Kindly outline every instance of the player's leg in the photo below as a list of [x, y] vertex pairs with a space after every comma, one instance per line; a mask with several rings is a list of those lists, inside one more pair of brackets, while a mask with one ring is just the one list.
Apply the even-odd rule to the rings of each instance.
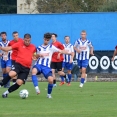
[[40, 73], [41, 66], [39, 65], [35, 65], [32, 70], [32, 81], [35, 88], [36, 93], [39, 94], [40, 94], [40, 90], [38, 84], [37, 72], [38, 73]]
[[[63, 76], [59, 76], [61, 77], [61, 81], [59, 85], [62, 86], [64, 83], [65, 85], [64, 78]], [[63, 62], [62, 65], [62, 71], [64, 71], [65, 66], [65, 62]]]
[[64, 77], [67, 82], [66, 75], [62, 70], [62, 62], [57, 62], [57, 70], [60, 77]]
[[[17, 75], [18, 75], [18, 77], [15, 84], [12, 85], [8, 90], [3, 93], [2, 97], [5, 98], [6, 98], [9, 93], [11, 93], [16, 90], [23, 84], [25, 84], [25, 82], [29, 74], [30, 69], [21, 65], [22, 64], [15, 64], [15, 70], [13, 71], [12, 72], [12, 78]], [[14, 72], [15, 75], [13, 75]], [[9, 72], [10, 73], [12, 71]], [[10, 75], [11, 74], [9, 74], [9, 75]]]
[[48, 88], [47, 93], [47, 98], [52, 98], [51, 95], [53, 87], [53, 81], [52, 72], [50, 68], [45, 66], [43, 66], [42, 69], [42, 73], [47, 80], [48, 78], [48, 86], [47, 90]]
[[81, 76], [80, 87], [83, 87], [86, 76], [86, 69], [88, 65], [88, 60], [82, 60], [82, 71], [80, 72], [82, 72]]
[[51, 62], [51, 66], [53, 79], [53, 87], [54, 87], [58, 86], [56, 84], [56, 80], [55, 71], [57, 67], [56, 62]]
[[66, 65], [68, 71], [68, 75], [67, 73], [68, 79], [68, 86], [70, 86], [72, 76], [71, 72], [73, 65], [73, 63], [67, 63], [67, 67]]
[[[6, 61], [1, 59], [1, 65], [3, 76], [4, 79], [7, 75], [6, 70]], [[4, 88], [6, 88], [10, 87], [10, 82], [8, 82], [5, 86], [4, 84]]]
[[[16, 60], [11, 60], [11, 61], [12, 66], [11, 66], [14, 70], [15, 61]], [[12, 79], [13, 83], [14, 84], [15, 84], [17, 79], [17, 76], [16, 76]]]

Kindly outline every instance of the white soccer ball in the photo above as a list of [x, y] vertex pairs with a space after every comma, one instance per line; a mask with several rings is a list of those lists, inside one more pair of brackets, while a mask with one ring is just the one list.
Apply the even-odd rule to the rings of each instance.
[[29, 93], [26, 89], [24, 89], [20, 91], [19, 95], [22, 99], [26, 99], [28, 97]]

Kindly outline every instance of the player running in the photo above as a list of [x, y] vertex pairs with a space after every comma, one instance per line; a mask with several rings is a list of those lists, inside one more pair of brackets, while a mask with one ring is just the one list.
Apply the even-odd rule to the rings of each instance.
[[[58, 86], [56, 84], [55, 71], [57, 69], [59, 76], [62, 77], [66, 78], [66, 74], [62, 71], [62, 64], [64, 59], [63, 54], [62, 54], [58, 52], [54, 52], [52, 56], [51, 66], [53, 78], [54, 78], [53, 84], [53, 88], [54, 87]], [[64, 50], [64, 47], [62, 43], [61, 45], [61, 43], [57, 41], [57, 34], [53, 33], [52, 36], [52, 45], [53, 45], [57, 48], [63, 50]]]
[[86, 37], [86, 31], [83, 30], [81, 33], [81, 38], [76, 40], [75, 45], [74, 43], [74, 48], [76, 52], [76, 58], [78, 63], [79, 69], [80, 67], [81, 77], [80, 86], [78, 87], [83, 87], [86, 76], [86, 69], [88, 65], [89, 59], [89, 54], [94, 55], [93, 52], [93, 47], [91, 43]]
[[23, 84], [24, 84], [27, 78], [30, 71], [30, 69], [32, 62], [32, 57], [33, 55], [36, 51], [36, 47], [32, 44], [31, 43], [31, 35], [29, 34], [25, 34], [24, 37], [24, 41], [22, 43], [18, 43], [11, 45], [13, 46], [5, 47], [0, 47], [1, 50], [5, 51], [9, 51], [13, 49], [17, 49], [17, 58], [16, 58], [14, 66], [7, 76], [0, 82], [0, 87], [1, 87], [6, 84], [7, 84], [7, 82], [11, 79], [16, 76], [18, 76], [15, 84], [11, 86], [8, 90], [3, 93], [2, 97], [5, 98], [9, 95], [8, 94], [16, 90]]
[[[68, 86], [70, 86], [71, 79], [72, 77], [71, 72], [73, 65], [74, 51], [73, 46], [74, 45], [70, 44], [70, 37], [69, 36], [65, 36], [64, 38], [65, 40], [65, 44], [63, 44], [63, 45], [66, 51], [67, 50], [68, 50], [70, 54], [68, 55], [69, 54], [64, 54], [64, 60], [62, 64], [62, 70], [63, 72], [65, 67], [66, 68], [68, 73], [67, 75], [68, 77]], [[65, 82], [64, 83], [64, 78], [65, 77], [61, 76], [61, 80], [62, 80], [60, 84], [59, 83], [60, 86], [64, 84]]]
[[[11, 61], [10, 56], [11, 58], [11, 52], [7, 52], [1, 51], [0, 55], [1, 57], [1, 65], [3, 76], [4, 79], [8, 74], [11, 69]], [[0, 37], [1, 35], [2, 40], [0, 42], [0, 46], [3, 47], [7, 47], [10, 41], [8, 40], [7, 39], [7, 33], [5, 32], [1, 32]], [[9, 88], [10, 86], [10, 81], [3, 87], [5, 88]]]
[[39, 74], [41, 74], [42, 73], [47, 80], [48, 78], [48, 83], [49, 81], [48, 85], [47, 98], [52, 98], [51, 95], [52, 90], [53, 86], [53, 81], [52, 72], [50, 66], [52, 55], [54, 52], [59, 52], [61, 53], [66, 52], [59, 49], [54, 46], [49, 44], [50, 38], [51, 40], [51, 35], [50, 33], [46, 33], [45, 35], [44, 33], [44, 43], [41, 45], [37, 47], [37, 55], [35, 56], [39, 57], [34, 66], [33, 65], [32, 74], [32, 80], [37, 94], [41, 93], [40, 92], [38, 85], [38, 80], [36, 75]]
[[[8, 46], [12, 46], [12, 45], [17, 43], [20, 42], [22, 43], [23, 41], [23, 39], [19, 38], [19, 35], [17, 31], [14, 31], [12, 34], [14, 39], [10, 41], [10, 44], [9, 42]], [[17, 48], [16, 48], [12, 50], [11, 58], [12, 68], [14, 67], [15, 61], [17, 57], [18, 52]], [[14, 77], [13, 80], [13, 85], [16, 81], [16, 77]]]

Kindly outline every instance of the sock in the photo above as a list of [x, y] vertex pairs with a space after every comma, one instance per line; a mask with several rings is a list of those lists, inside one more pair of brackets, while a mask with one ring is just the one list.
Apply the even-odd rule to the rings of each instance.
[[54, 84], [56, 84], [56, 80], [54, 78], [53, 83]]
[[8, 90], [9, 94], [10, 93], [16, 90], [21, 86], [16, 83], [15, 84], [11, 86]]
[[13, 83], [17, 83], [16, 82], [17, 79], [13, 79], [13, 81], [12, 79]]
[[39, 87], [37, 86], [36, 85], [35, 89], [37, 93], [40, 93]]
[[70, 74], [68, 74], [68, 77], [69, 81], [68, 81], [70, 84], [71, 80], [72, 75]]
[[0, 83], [1, 86], [5, 85], [10, 81], [11, 77], [10, 78], [9, 73]]
[[61, 81], [64, 82], [64, 77], [63, 76], [59, 76], [61, 77]]
[[48, 94], [51, 94], [53, 86], [53, 84], [48, 84]]
[[3, 93], [4, 95], [9, 94], [9, 91], [8, 90]]
[[36, 75], [32, 75], [32, 80], [34, 87], [38, 86], [38, 80]]
[[81, 81], [79, 81], [83, 84], [84, 84], [85, 78], [81, 78]]

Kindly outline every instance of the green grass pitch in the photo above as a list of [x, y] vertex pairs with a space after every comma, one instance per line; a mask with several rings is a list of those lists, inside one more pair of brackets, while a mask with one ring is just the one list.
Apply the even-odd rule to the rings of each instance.
[[[47, 89], [46, 91], [47, 86], [47, 82], [40, 82], [39, 84], [41, 92], [41, 94], [40, 95], [36, 95], [33, 85], [31, 82], [27, 82], [26, 84], [22, 86], [16, 91], [10, 94], [9, 94], [8, 98], [3, 99], [1, 96], [0, 101], [0, 117], [117, 117], [117, 83], [115, 82], [87, 82], [84, 86], [83, 88], [79, 88], [79, 82], [73, 82], [72, 81], [71, 86], [62, 85], [64, 86], [59, 86], [59, 82], [57, 87], [53, 89], [52, 97], [54, 97], [51, 99], [47, 99], [46, 96]], [[19, 91], [22, 89], [27, 89], [30, 93], [28, 98], [26, 99], [21, 99], [19, 96]], [[6, 89], [4, 88], [0, 88], [0, 93], [2, 94]]]

